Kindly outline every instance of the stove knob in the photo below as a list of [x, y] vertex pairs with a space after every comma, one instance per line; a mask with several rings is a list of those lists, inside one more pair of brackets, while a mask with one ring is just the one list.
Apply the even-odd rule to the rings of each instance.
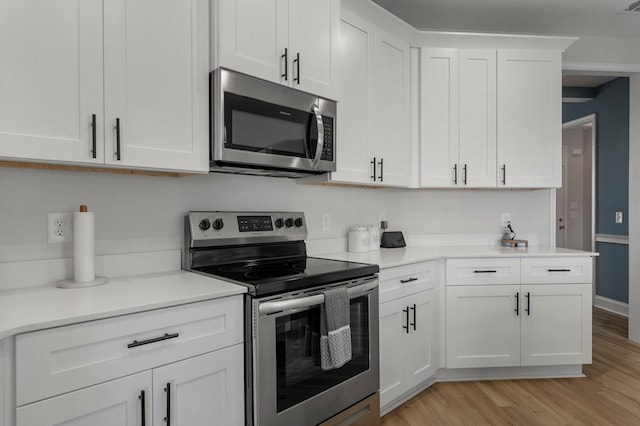
[[209, 219], [202, 219], [199, 224], [199, 228], [204, 231], [208, 230], [210, 228], [211, 224]]
[[286, 227], [290, 228], [291, 227], [294, 225], [294, 220], [291, 218], [287, 218], [285, 222]]
[[302, 227], [303, 225], [303, 219], [299, 217], [295, 219], [295, 226], [298, 227]]
[[284, 225], [284, 220], [281, 218], [279, 218], [275, 220], [275, 224], [276, 228], [282, 228]]
[[222, 219], [218, 218], [219, 219], [214, 220], [213, 225], [212, 225], [215, 230], [219, 230], [223, 228], [224, 226], [224, 224]]

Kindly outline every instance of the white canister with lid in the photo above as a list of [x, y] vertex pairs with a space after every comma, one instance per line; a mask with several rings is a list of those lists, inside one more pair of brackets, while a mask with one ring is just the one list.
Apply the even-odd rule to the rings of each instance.
[[369, 233], [369, 241], [370, 251], [373, 251], [380, 250], [380, 235], [381, 237], [380, 231], [377, 227], [373, 225], [369, 225], [368, 231]]
[[355, 226], [349, 231], [348, 236], [348, 252], [368, 252], [370, 249], [370, 239], [369, 233], [366, 227], [362, 226]]

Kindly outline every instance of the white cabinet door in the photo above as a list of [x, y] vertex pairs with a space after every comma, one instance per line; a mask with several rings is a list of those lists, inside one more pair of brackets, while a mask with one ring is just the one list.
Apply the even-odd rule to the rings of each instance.
[[370, 102], [369, 103], [370, 70], [369, 63], [373, 42], [373, 36], [367, 23], [356, 16], [344, 11], [341, 23], [341, 40], [339, 54], [340, 77], [338, 81], [338, 91], [340, 95], [340, 101], [337, 105], [338, 116], [336, 137], [338, 149], [336, 157], [337, 171], [331, 174], [331, 179], [335, 181], [359, 183], [366, 183], [371, 182], [372, 170], [368, 157]]
[[104, 3], [105, 47], [105, 162], [109, 164], [159, 169], [208, 171], [208, 22], [209, 10], [207, 0], [194, 0], [179, 2], [168, 0], [113, 0]]
[[165, 425], [164, 418], [169, 416], [171, 425], [181, 426], [215, 424], [226, 425], [244, 425], [244, 393], [243, 382], [244, 358], [243, 345], [240, 344], [167, 365], [153, 370], [154, 396], [153, 401], [154, 425]]
[[293, 87], [311, 93], [325, 97], [335, 99], [335, 84], [337, 79], [338, 63], [338, 49], [340, 18], [340, 0], [329, 0], [309, 2], [308, 0], [289, 0], [289, 46], [292, 81]]
[[[0, 4], [0, 112], [0, 157], [16, 159], [53, 161], [102, 162], [103, 95], [102, 18], [102, 0], [75, 1], [3, 0]], [[93, 141], [91, 124], [93, 114], [96, 116], [96, 158], [92, 152]]]
[[[137, 426], [142, 424], [142, 410], [147, 424], [151, 424], [151, 372], [147, 371], [107, 382], [17, 408], [17, 426]], [[141, 398], [144, 390], [144, 400]]]
[[497, 128], [498, 150], [498, 186], [515, 187], [561, 187], [561, 53], [549, 51], [498, 51], [497, 72], [498, 77], [497, 98], [498, 124]]
[[458, 112], [459, 108], [458, 97], [459, 84], [458, 73], [458, 49], [438, 48], [421, 48], [421, 94], [420, 98], [421, 112], [420, 120], [421, 124], [420, 155], [420, 187], [453, 187], [458, 185], [460, 173], [458, 162]]
[[409, 389], [423, 382], [427, 379], [435, 374], [434, 354], [436, 329], [435, 325], [437, 316], [437, 301], [435, 290], [431, 289], [411, 296], [405, 299], [409, 306], [410, 317], [410, 333], [405, 336], [405, 373], [406, 389]]
[[459, 159], [458, 184], [463, 187], [496, 187], [496, 50], [461, 50], [459, 58], [459, 110], [458, 114], [459, 122]]
[[591, 284], [539, 284], [537, 285], [522, 285], [521, 293], [522, 297], [522, 324], [521, 333], [522, 355], [522, 365], [563, 365], [591, 363], [592, 342], [591, 301]]
[[371, 105], [370, 116], [371, 122], [369, 155], [376, 158], [377, 166], [377, 184], [396, 186], [408, 186], [410, 182], [410, 128], [409, 124], [410, 116], [410, 98], [409, 94], [410, 80], [410, 52], [408, 43], [379, 29], [376, 33], [374, 52], [374, 60], [371, 70], [372, 81], [370, 88], [370, 101]]
[[446, 368], [520, 366], [520, 312], [518, 304], [520, 285], [488, 285], [486, 286], [451, 286], [447, 288], [446, 301]]
[[403, 365], [404, 347], [403, 349], [404, 336], [407, 332], [406, 325], [407, 327], [406, 313], [402, 311], [408, 308], [405, 297], [380, 304], [379, 310], [380, 344], [380, 398], [382, 407], [401, 395], [405, 390], [403, 380]]
[[[287, 0], [219, 0], [212, 3], [212, 25], [213, 40], [218, 40], [212, 47], [211, 58], [214, 63], [212, 69], [218, 66], [241, 72], [260, 78], [279, 83], [288, 84], [288, 76], [286, 82], [283, 76], [285, 68], [284, 50], [287, 46], [288, 6]], [[219, 63], [215, 63], [216, 56]]]

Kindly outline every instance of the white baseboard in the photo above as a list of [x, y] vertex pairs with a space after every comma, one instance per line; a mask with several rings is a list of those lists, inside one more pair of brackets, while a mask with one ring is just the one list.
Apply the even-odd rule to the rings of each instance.
[[598, 308], [621, 315], [627, 317], [629, 316], [629, 304], [621, 302], [601, 296], [596, 295], [593, 301], [593, 305]]

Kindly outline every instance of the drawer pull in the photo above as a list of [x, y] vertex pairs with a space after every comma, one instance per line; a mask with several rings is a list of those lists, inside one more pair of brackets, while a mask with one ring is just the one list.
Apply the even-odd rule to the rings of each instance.
[[164, 390], [166, 394], [166, 417], [164, 417], [164, 420], [167, 426], [170, 426], [171, 422], [171, 383], [167, 381], [165, 389]]
[[419, 278], [412, 277], [404, 280], [399, 281], [402, 283], [402, 284], [410, 282], [417, 281], [418, 279]]
[[413, 310], [413, 323], [412, 323], [409, 325], [413, 326], [413, 330], [416, 330], [416, 304], [413, 304], [413, 307], [408, 308], [411, 310]]
[[571, 270], [569, 269], [549, 269], [546, 271], [551, 272], [571, 272]]
[[403, 309], [403, 313], [407, 314], [406, 315], [406, 325], [403, 325], [403, 329], [405, 329], [407, 334], [409, 334], [409, 328], [410, 324], [409, 319], [409, 314], [410, 316], [409, 310], [410, 310], [408, 306], [407, 305], [406, 309]]
[[516, 314], [516, 316], [519, 316], [519, 302], [520, 304], [519, 296], [519, 292], [517, 292], [515, 296], [516, 302], [516, 308], [514, 310]]
[[474, 273], [478, 274], [481, 273], [497, 273], [497, 270], [474, 270]]
[[133, 342], [128, 344], [126, 348], [132, 348], [161, 341], [162, 341], [179, 337], [179, 333], [170, 334], [166, 333], [162, 336], [145, 340], [141, 341], [134, 340]]

